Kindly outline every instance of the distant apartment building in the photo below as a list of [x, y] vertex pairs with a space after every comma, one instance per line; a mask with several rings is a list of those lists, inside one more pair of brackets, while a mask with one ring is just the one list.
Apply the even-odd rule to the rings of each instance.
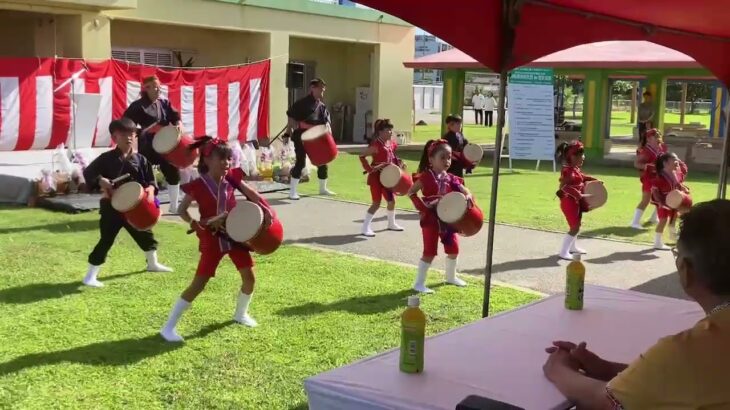
[[[453, 48], [451, 45], [443, 42], [433, 35], [425, 34], [417, 34], [415, 37], [415, 56], [416, 58], [441, 52]], [[414, 83], [419, 84], [428, 84], [441, 83], [443, 79], [442, 74], [442, 70], [428, 69], [418, 69], [414, 71]]]

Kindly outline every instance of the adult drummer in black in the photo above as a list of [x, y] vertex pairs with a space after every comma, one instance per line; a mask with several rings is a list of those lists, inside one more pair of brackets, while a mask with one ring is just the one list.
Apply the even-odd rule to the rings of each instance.
[[[304, 131], [313, 126], [326, 124], [331, 125], [330, 114], [322, 99], [327, 86], [322, 79], [316, 78], [309, 82], [309, 94], [295, 102], [287, 111], [288, 121], [288, 129], [283, 141], [287, 143], [290, 136], [294, 144], [296, 156], [296, 162], [290, 173], [290, 189], [289, 198], [293, 200], [299, 199], [297, 192], [297, 186], [306, 163], [306, 153], [301, 139]], [[317, 174], [320, 188], [320, 195], [335, 195], [327, 189], [328, 169], [327, 165], [318, 166]]]
[[175, 214], [177, 210], [179, 194], [180, 173], [176, 166], [171, 164], [153, 149], [152, 140], [159, 128], [169, 125], [180, 126], [180, 115], [171, 105], [170, 101], [160, 96], [161, 85], [159, 79], [155, 76], [144, 78], [139, 99], [131, 103], [125, 112], [124, 117], [129, 118], [142, 129], [138, 140], [139, 152], [147, 158], [152, 164], [159, 165], [168, 185], [168, 191], [170, 202], [169, 212]]

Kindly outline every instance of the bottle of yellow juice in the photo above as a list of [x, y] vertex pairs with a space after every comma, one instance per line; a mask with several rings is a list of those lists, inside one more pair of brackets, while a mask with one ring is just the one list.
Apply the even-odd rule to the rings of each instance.
[[424, 363], [424, 348], [426, 317], [424, 313], [420, 308], [420, 300], [419, 296], [408, 296], [408, 306], [401, 316], [401, 335], [400, 358], [400, 370], [407, 373], [419, 373], [423, 371]]
[[582, 310], [583, 308], [585, 273], [585, 266], [581, 263], [581, 254], [577, 253], [573, 255], [573, 260], [568, 265], [566, 271], [566, 281], [565, 304], [565, 308], [571, 310]]

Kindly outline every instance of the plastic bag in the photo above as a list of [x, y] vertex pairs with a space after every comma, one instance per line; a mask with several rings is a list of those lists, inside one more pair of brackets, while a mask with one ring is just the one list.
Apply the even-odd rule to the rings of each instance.
[[68, 151], [63, 143], [62, 145], [58, 146], [53, 155], [53, 160], [55, 168], [59, 171], [65, 174], [70, 176], [73, 171], [73, 164], [69, 158]]
[[251, 144], [248, 143], [242, 146], [242, 151], [243, 153], [241, 167], [247, 175], [253, 176], [258, 175], [258, 172], [256, 160], [256, 152]]
[[55, 179], [51, 171], [44, 168], [41, 172], [42, 176], [40, 182], [40, 189], [41, 193], [50, 193], [56, 190], [56, 186]]
[[233, 140], [228, 142], [228, 144], [232, 151], [232, 165], [231, 163], [232, 168], [237, 168], [242, 167], [242, 165], [244, 154], [240, 142], [237, 140]]

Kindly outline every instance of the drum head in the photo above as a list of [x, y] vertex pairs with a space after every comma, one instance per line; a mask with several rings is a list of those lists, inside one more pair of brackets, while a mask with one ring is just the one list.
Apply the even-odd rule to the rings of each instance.
[[243, 243], [255, 237], [259, 232], [263, 223], [263, 210], [257, 205], [249, 201], [242, 200], [237, 202], [236, 206], [231, 210], [226, 219], [226, 231], [230, 238], [237, 242]]
[[318, 125], [313, 127], [306, 130], [302, 135], [302, 141], [308, 141], [317, 139], [321, 137], [330, 133], [330, 128], [326, 125]]
[[604, 185], [597, 181], [590, 181], [585, 184], [584, 193], [591, 196], [585, 198], [589, 205], [590, 205], [591, 210], [602, 206], [606, 203], [607, 199], [607, 191]]
[[673, 209], [677, 209], [681, 206], [684, 199], [682, 193], [678, 190], [672, 190], [667, 194], [666, 203], [669, 207]]
[[471, 162], [476, 163], [480, 162], [483, 156], [483, 149], [479, 145], [475, 144], [467, 144], [464, 148], [463, 153], [465, 158]]
[[397, 166], [393, 164], [388, 164], [381, 170], [379, 178], [382, 185], [386, 188], [394, 188], [399, 182], [401, 178], [401, 169]]
[[119, 212], [126, 212], [134, 208], [143, 199], [144, 191], [142, 185], [136, 182], [127, 182], [115, 190], [112, 196], [111, 203], [113, 208]]
[[437, 208], [437, 214], [440, 220], [446, 223], [454, 223], [458, 221], [463, 217], [467, 210], [468, 205], [467, 200], [465, 195], [459, 192], [452, 192], [443, 196], [438, 203]]
[[170, 152], [176, 148], [179, 142], [180, 138], [180, 134], [178, 130], [175, 126], [165, 126], [153, 137], [152, 141], [153, 149], [157, 152], [161, 154], [166, 154]]

